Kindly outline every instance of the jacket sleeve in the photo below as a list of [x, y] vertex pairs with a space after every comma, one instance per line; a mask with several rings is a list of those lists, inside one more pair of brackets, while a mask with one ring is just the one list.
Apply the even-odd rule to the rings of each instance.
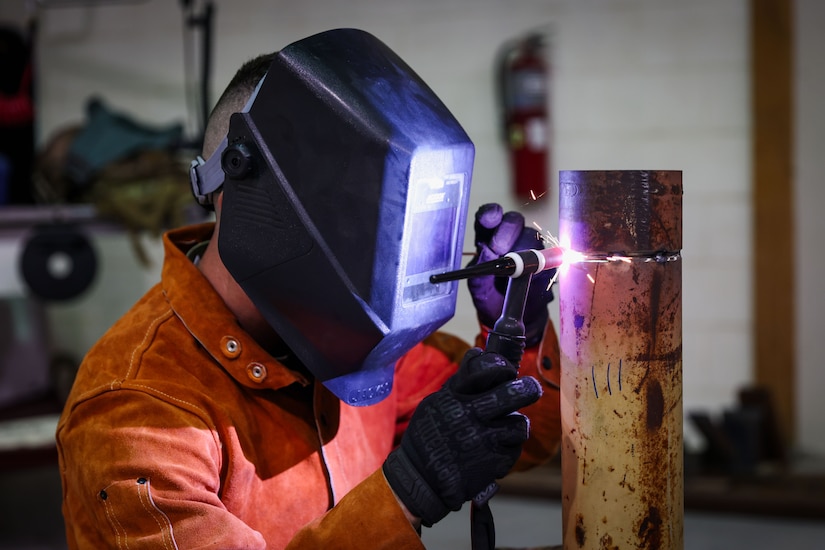
[[[522, 454], [512, 471], [522, 471], [546, 463], [558, 452], [561, 436], [560, 395], [559, 387], [560, 379], [560, 354], [557, 334], [552, 320], [548, 320], [543, 338], [539, 345], [525, 349], [519, 369], [520, 376], [530, 375], [540, 381], [543, 391], [542, 397], [535, 403], [521, 410], [530, 420], [530, 437], [523, 447]], [[476, 339], [476, 345], [483, 348], [487, 338], [488, 330], [483, 325], [481, 332]]]
[[294, 511], [309, 497], [299, 493], [284, 495], [282, 506], [274, 501], [275, 495], [249, 495], [250, 505], [270, 509], [273, 514], [287, 514], [277, 518], [279, 522], [308, 521], [302, 526], [288, 525], [297, 532], [280, 542], [267, 541], [255, 527], [243, 521], [224, 506], [220, 495], [227, 489], [221, 482], [226, 469], [225, 443], [207, 414], [200, 414], [195, 406], [182, 400], [171, 403], [139, 391], [119, 390], [104, 393], [75, 406], [67, 420], [58, 429], [60, 466], [63, 470], [64, 512], [70, 549], [100, 548], [159, 549], [190, 548], [220, 548], [224, 550], [287, 548], [355, 548], [375, 547], [401, 549], [423, 548], [420, 538], [397, 503], [380, 470], [373, 473], [326, 513], [303, 520], [296, 519], [306, 513]]
[[[331, 510], [302, 529], [290, 543], [290, 548], [323, 548], [330, 544], [329, 533], [345, 533], [349, 536], [334, 539], [334, 547], [352, 550], [374, 546], [380, 539], [382, 548], [404, 549], [423, 548], [420, 538], [404, 514], [380, 468], [354, 488]], [[464, 340], [444, 332], [435, 332], [400, 359], [396, 366], [393, 395], [395, 399], [396, 423], [394, 446], [398, 445], [416, 407], [424, 397], [438, 390], [457, 369], [462, 358], [470, 346]]]
[[364, 548], [390, 548], [394, 550], [411, 550], [425, 548], [419, 536], [403, 512], [382, 473], [379, 469], [353, 489], [331, 510], [300, 530], [290, 542], [289, 549], [323, 548], [334, 548], [342, 550], [360, 550]]
[[[212, 427], [199, 415], [137, 391], [108, 391], [78, 404], [58, 427], [57, 438], [64, 497], [63, 507], [69, 548], [128, 548], [132, 550], [163, 548], [182, 548], [265, 549], [266, 544], [262, 536], [228, 511], [220, 501], [221, 446]], [[163, 418], [163, 427], [153, 420]]]

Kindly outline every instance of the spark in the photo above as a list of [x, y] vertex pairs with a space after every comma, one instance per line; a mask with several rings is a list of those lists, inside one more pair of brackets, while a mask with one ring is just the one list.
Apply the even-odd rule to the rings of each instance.
[[559, 277], [560, 272], [561, 271], [557, 269], [554, 274], [553, 276], [548, 283], [545, 290], [550, 290], [550, 289], [557, 281]]
[[538, 233], [538, 239], [542, 241], [545, 245], [549, 245], [549, 247], [556, 247], [563, 246], [561, 242], [549, 231], [545, 231], [538, 223], [534, 221], [533, 224]]
[[538, 195], [531, 189], [530, 192], [530, 201], [527, 202], [522, 205], [525, 206], [529, 206], [532, 202], [536, 202], [540, 199], [546, 195], [547, 191], [543, 191], [542, 193]]

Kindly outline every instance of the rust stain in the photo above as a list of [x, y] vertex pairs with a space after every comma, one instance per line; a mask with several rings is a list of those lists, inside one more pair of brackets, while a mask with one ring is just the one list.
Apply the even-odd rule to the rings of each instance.
[[573, 245], [578, 250], [611, 252], [615, 251], [680, 250], [682, 230], [680, 213], [683, 192], [680, 173], [665, 171], [561, 171], [560, 176], [560, 218], [581, 217], [585, 212], [589, 221], [587, 227], [582, 228]]
[[649, 431], [654, 431], [659, 429], [662, 425], [664, 412], [664, 398], [662, 388], [658, 380], [653, 379], [648, 382], [646, 393], [647, 400], [646, 415], [646, 426]]
[[578, 514], [577, 517], [575, 531], [575, 536], [577, 544], [580, 548], [584, 546], [586, 537], [585, 529], [584, 524], [584, 519], [582, 514]]
[[662, 529], [663, 523], [658, 507], [651, 506], [648, 510], [648, 514], [641, 520], [638, 530], [639, 548], [646, 550], [657, 550], [661, 549], [662, 541]]

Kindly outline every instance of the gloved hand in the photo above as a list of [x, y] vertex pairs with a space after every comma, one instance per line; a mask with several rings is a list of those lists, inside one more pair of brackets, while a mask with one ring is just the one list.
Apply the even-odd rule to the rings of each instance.
[[[475, 215], [474, 227], [475, 231], [476, 255], [468, 265], [494, 260], [512, 251], [528, 249], [544, 249], [543, 243], [536, 230], [526, 226], [523, 215], [514, 211], [504, 213], [501, 205], [489, 203], [481, 206]], [[541, 341], [549, 316], [547, 306], [553, 299], [553, 291], [547, 287], [555, 273], [555, 269], [551, 269], [533, 275], [525, 307], [523, 321], [525, 328], [525, 347], [534, 346]], [[467, 284], [480, 322], [488, 328], [492, 328], [502, 311], [508, 278], [489, 275], [469, 278]]]
[[398, 447], [385, 460], [383, 470], [390, 487], [413, 515], [421, 518], [422, 524], [429, 527], [444, 517], [450, 510], [455, 511], [497, 479], [503, 477], [514, 465], [529, 434], [528, 418], [515, 411], [538, 400], [542, 392], [539, 382], [531, 377], [516, 378], [517, 369], [500, 355], [473, 348], [466, 353], [458, 370], [441, 389], [425, 398], [416, 409]]

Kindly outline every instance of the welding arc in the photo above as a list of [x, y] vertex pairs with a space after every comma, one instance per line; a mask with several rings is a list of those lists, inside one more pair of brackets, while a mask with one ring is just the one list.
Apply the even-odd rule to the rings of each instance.
[[430, 277], [430, 283], [438, 283], [486, 275], [505, 276], [516, 278], [526, 274], [536, 273], [561, 266], [564, 258], [564, 250], [561, 246], [547, 249], [533, 249], [511, 252], [494, 260], [469, 266], [465, 268], [440, 274], [435, 274]]

